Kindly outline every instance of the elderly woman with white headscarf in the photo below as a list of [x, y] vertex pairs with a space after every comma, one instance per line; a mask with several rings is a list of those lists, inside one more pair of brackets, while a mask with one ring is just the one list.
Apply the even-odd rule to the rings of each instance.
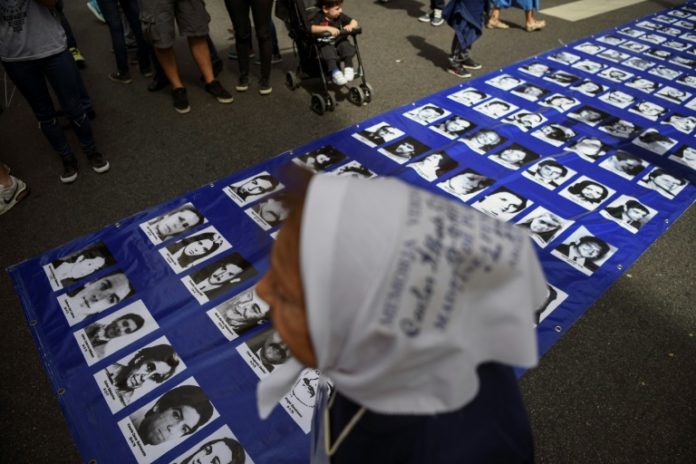
[[368, 180], [319, 175], [311, 180], [303, 204], [294, 210], [280, 232], [272, 252], [269, 272], [257, 284], [258, 295], [269, 303], [274, 326], [295, 357], [260, 381], [258, 389], [259, 414], [266, 418], [282, 396], [288, 392], [305, 365], [318, 368], [335, 386], [333, 398], [318, 398], [313, 427], [312, 463], [513, 463], [534, 461], [531, 431], [512, 366], [532, 367], [537, 361], [537, 345], [533, 327], [535, 310], [545, 301], [546, 284], [534, 251], [524, 232], [464, 206], [392, 179]]

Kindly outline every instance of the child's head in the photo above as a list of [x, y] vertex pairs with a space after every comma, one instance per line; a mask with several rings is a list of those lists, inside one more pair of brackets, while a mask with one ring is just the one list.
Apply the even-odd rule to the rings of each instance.
[[318, 4], [321, 8], [326, 17], [330, 19], [337, 19], [342, 12], [342, 8], [343, 0], [318, 0]]

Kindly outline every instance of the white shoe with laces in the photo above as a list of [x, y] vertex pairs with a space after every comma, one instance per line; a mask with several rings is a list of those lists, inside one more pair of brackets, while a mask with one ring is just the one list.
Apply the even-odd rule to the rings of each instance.
[[21, 180], [13, 176], [9, 176], [12, 182], [8, 187], [0, 186], [0, 215], [1, 215], [10, 210], [13, 206], [24, 198], [28, 193], [26, 184]]
[[335, 84], [341, 86], [346, 85], [348, 81], [347, 80], [343, 73], [339, 70], [335, 70], [332, 74], [332, 79]]
[[349, 67], [347, 67], [343, 70], [343, 74], [347, 82], [351, 82], [354, 79], [355, 75], [353, 68]]

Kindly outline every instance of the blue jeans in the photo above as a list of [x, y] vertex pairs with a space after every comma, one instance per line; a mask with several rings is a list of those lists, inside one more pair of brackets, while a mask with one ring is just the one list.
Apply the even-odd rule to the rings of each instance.
[[84, 88], [76, 65], [70, 53], [66, 50], [57, 54], [37, 60], [10, 62], [2, 62], [7, 74], [30, 105], [39, 123], [39, 127], [55, 151], [63, 158], [75, 157], [67, 141], [63, 128], [58, 122], [55, 108], [49, 92], [47, 82], [49, 83], [66, 115], [71, 122], [83, 151], [88, 156], [94, 153], [96, 149], [90, 122], [86, 115], [81, 99]]
[[123, 24], [119, 10], [119, 4], [134, 34], [137, 46], [137, 54], [140, 71], [145, 72], [151, 70], [151, 59], [152, 51], [150, 45], [145, 41], [140, 24], [138, 4], [136, 0], [96, 0], [109, 28], [118, 71], [120, 74], [129, 74], [129, 69], [127, 48], [125, 40]]

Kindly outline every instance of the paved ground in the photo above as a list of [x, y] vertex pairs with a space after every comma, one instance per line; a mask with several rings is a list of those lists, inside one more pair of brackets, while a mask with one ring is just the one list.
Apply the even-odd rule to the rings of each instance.
[[[387, 4], [348, 0], [344, 8], [361, 21], [365, 31], [361, 43], [369, 79], [375, 89], [375, 102], [361, 109], [344, 102], [334, 113], [320, 118], [308, 111], [309, 97], [305, 90], [291, 92], [283, 87], [284, 71], [294, 66], [289, 40], [279, 27], [285, 63], [274, 66], [272, 97], [259, 97], [254, 88], [226, 107], [213, 102], [198, 84], [198, 75], [184, 46], [177, 49], [194, 111], [182, 117], [174, 112], [168, 93], [150, 94], [145, 90], [146, 80], [138, 76], [129, 87], [105, 79], [114, 68], [107, 29], [93, 18], [81, 2], [70, 2], [66, 10], [90, 67], [82, 71], [99, 113], [94, 125], [99, 146], [112, 162], [112, 171], [102, 177], [84, 169], [75, 185], [65, 186], [58, 183], [59, 163], [40, 134], [25, 101], [16, 94], [10, 107], [0, 116], [0, 158], [31, 186], [33, 195], [0, 220], [0, 264], [2, 268], [38, 254], [221, 177], [346, 126], [458, 83], [458, 79], [444, 72], [452, 31], [418, 23], [415, 18], [424, 12], [426, 4], [412, 0], [394, 0]], [[541, 463], [629, 462], [690, 463], [696, 459], [696, 376], [696, 320], [694, 302], [696, 214], [693, 207], [608, 291], [521, 382], [530, 409]], [[45, 373], [8, 276], [0, 274], [0, 350], [6, 355], [0, 369], [5, 384], [1, 391], [0, 462], [55, 463], [80, 461]], [[550, 18], [546, 30], [531, 35], [516, 27], [506, 31], [487, 31], [473, 50], [484, 66], [483, 73], [680, 2], [666, 0], [645, 2], [575, 23]], [[229, 21], [220, 0], [207, 0], [213, 18], [212, 37], [223, 52], [229, 44]], [[227, 60], [222, 82], [231, 88], [237, 73], [234, 63]], [[503, 18], [519, 25], [523, 23], [520, 10], [504, 11]], [[561, 0], [544, 1], [544, 8], [564, 4]]]

